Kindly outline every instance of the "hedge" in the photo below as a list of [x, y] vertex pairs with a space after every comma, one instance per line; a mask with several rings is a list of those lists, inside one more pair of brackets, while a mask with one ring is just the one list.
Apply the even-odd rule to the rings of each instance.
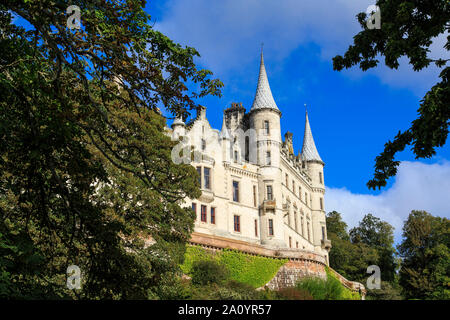
[[285, 264], [289, 259], [277, 259], [259, 256], [255, 256], [243, 253], [235, 250], [225, 249], [221, 251], [212, 252], [197, 246], [188, 245], [186, 250], [184, 263], [180, 266], [184, 274], [191, 275], [192, 266], [195, 260], [214, 260], [223, 265], [229, 270], [229, 275], [230, 279], [236, 281], [247, 284], [255, 288], [261, 287], [271, 280], [276, 274], [281, 266]]

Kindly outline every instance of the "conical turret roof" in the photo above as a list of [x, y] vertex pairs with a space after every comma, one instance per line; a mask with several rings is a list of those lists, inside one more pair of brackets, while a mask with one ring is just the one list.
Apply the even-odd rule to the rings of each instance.
[[267, 108], [274, 109], [279, 111], [279, 110], [274, 100], [270, 87], [264, 63], [263, 53], [261, 49], [261, 56], [259, 76], [257, 88], [251, 111], [253, 110]]
[[226, 126], [225, 118], [224, 116], [223, 121], [222, 127], [220, 135], [221, 139], [228, 139], [228, 140], [230, 139], [230, 135], [227, 127]]
[[314, 160], [318, 161], [323, 162], [316, 148], [312, 133], [310, 126], [308, 115], [307, 111], [306, 110], [306, 116], [305, 127], [303, 143], [302, 152], [302, 158], [307, 161], [311, 161]]

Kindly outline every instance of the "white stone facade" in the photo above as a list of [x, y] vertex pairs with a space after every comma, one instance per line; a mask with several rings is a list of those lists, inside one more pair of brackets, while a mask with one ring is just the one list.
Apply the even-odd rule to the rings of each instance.
[[327, 262], [331, 245], [327, 237], [324, 206], [324, 195], [325, 191], [323, 170], [324, 164], [317, 151], [312, 135], [307, 114], [306, 119], [304, 140], [301, 154], [294, 155], [292, 143], [292, 134], [287, 131], [282, 142], [280, 123], [281, 114], [273, 99], [261, 54], [260, 72], [255, 100], [249, 112], [239, 103], [233, 103], [231, 107], [224, 111], [223, 127], [220, 131], [211, 127], [206, 117], [206, 108], [201, 109], [194, 120], [186, 124], [180, 119], [176, 119], [168, 131], [174, 140], [180, 139], [198, 151], [192, 164], [200, 172], [202, 196], [198, 199], [186, 199], [196, 212], [195, 232], [258, 244], [274, 249], [287, 249], [312, 251], [324, 256]]

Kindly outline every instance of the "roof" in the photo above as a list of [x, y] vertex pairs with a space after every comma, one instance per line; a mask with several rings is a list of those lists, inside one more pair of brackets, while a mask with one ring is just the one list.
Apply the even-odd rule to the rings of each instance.
[[264, 63], [263, 53], [261, 50], [261, 55], [260, 68], [257, 88], [251, 111], [254, 110], [266, 108], [272, 109], [279, 110], [273, 98], [268, 79]]
[[312, 160], [323, 162], [316, 148], [309, 122], [308, 114], [306, 111], [306, 116], [305, 127], [303, 143], [302, 152], [302, 158], [307, 161], [314, 161]]

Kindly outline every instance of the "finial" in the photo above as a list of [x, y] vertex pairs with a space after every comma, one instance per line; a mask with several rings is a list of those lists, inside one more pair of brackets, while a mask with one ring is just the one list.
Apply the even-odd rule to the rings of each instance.
[[307, 104], [305, 103], [304, 105], [306, 113], [307, 113]]

